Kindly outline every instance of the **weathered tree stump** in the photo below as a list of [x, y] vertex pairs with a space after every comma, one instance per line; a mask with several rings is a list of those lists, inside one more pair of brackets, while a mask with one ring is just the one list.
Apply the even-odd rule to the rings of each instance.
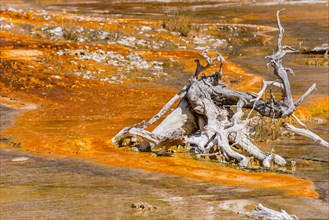
[[[274, 75], [278, 77], [278, 81], [264, 81], [261, 91], [256, 95], [238, 91], [231, 90], [228, 86], [220, 82], [223, 73], [222, 68], [225, 61], [223, 57], [219, 54], [213, 57], [208, 56], [208, 48], [200, 54], [207, 63], [204, 67], [197, 58], [195, 61], [197, 65], [194, 76], [190, 80], [189, 85], [186, 86], [179, 92], [151, 119], [147, 122], [143, 122], [123, 129], [111, 140], [118, 145], [122, 145], [124, 139], [131, 138], [135, 140], [129, 142], [135, 145], [141, 152], [153, 146], [161, 147], [163, 151], [174, 145], [191, 146], [193, 152], [199, 155], [203, 155], [212, 156], [223, 162], [234, 162], [241, 166], [248, 166], [251, 157], [260, 161], [264, 167], [270, 167], [272, 163], [279, 165], [285, 165], [286, 161], [280, 156], [272, 152], [267, 153], [262, 151], [253, 144], [248, 128], [252, 111], [256, 111], [260, 117], [269, 117], [275, 119], [291, 116], [295, 117], [298, 122], [303, 125], [293, 114], [299, 104], [315, 89], [316, 85], [314, 84], [295, 102], [293, 101], [288, 74], [294, 74], [291, 69], [283, 66], [282, 61], [283, 57], [288, 53], [298, 52], [289, 46], [282, 46], [282, 41], [284, 30], [281, 24], [278, 10], [277, 15], [277, 22], [279, 29], [279, 33], [277, 51], [271, 55], [267, 57], [274, 71]], [[297, 131], [293, 126], [286, 123], [284, 127], [299, 134], [308, 136], [318, 141], [318, 143], [328, 147], [328, 143], [310, 131], [300, 128]], [[276, 100], [270, 89], [270, 99], [267, 100], [261, 99], [268, 86], [275, 86], [281, 88], [282, 92], [282, 99]], [[178, 106], [151, 132], [145, 130], [146, 127], [152, 124], [164, 115], [176, 101], [180, 100]], [[202, 72], [212, 66], [215, 61], [220, 63], [220, 70], [209, 76], [202, 75]], [[243, 118], [244, 113], [242, 109], [251, 109], [247, 117]], [[134, 141], [138, 140], [139, 144]]]
[[258, 204], [255, 209], [251, 212], [240, 213], [252, 218], [260, 219], [273, 220], [298, 220], [298, 217], [294, 215], [289, 215], [285, 210], [281, 210], [281, 212], [276, 211], [266, 207], [261, 204]]

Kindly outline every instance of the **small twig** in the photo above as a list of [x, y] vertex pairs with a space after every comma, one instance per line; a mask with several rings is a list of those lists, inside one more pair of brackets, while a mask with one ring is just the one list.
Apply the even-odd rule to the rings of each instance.
[[306, 125], [298, 119], [298, 117], [294, 114], [292, 114], [292, 116], [297, 122], [299, 124], [305, 128], [306, 129], [308, 129]]
[[207, 54], [209, 51], [209, 47], [207, 46], [205, 50], [200, 54], [206, 61], [207, 63], [207, 65], [212, 65], [212, 61], [213, 61]]
[[225, 61], [224, 57], [220, 54], [215, 53], [217, 54], [217, 61], [221, 62], [220, 63], [220, 68], [218, 74], [218, 79], [221, 79], [222, 77], [223, 65], [225, 62]]
[[284, 9], [280, 9], [282, 10], [278, 10], [276, 14], [277, 20], [277, 24], [279, 28], [279, 32], [278, 43], [277, 47], [278, 45], [278, 51], [283, 51], [282, 42], [284, 32], [284, 28], [282, 26], [280, 21], [280, 17], [279, 15], [281, 11], [286, 10]]
[[296, 106], [298, 106], [302, 101], [303, 103], [303, 101], [306, 97], [307, 96], [316, 88], [316, 83], [314, 83], [300, 98], [293, 104]]
[[297, 76], [293, 73], [295, 72], [290, 68], [285, 68], [286, 72], [292, 74], [290, 75]]
[[268, 85], [273, 85], [282, 89], [284, 88], [282, 83], [271, 81], [263, 81], [263, 85], [262, 88], [259, 93], [258, 93], [256, 98], [250, 101], [254, 102], [253, 106], [247, 117], [247, 119], [249, 119], [252, 112], [255, 109], [256, 105], [256, 104], [260, 99], [263, 95]]
[[[200, 61], [197, 59], [193, 60], [196, 62], [197, 66], [194, 76], [194, 78], [198, 78], [201, 73], [202, 72], [209, 68], [209, 67], [213, 66], [213, 61], [217, 60], [218, 61], [220, 62], [220, 69], [218, 74], [217, 75], [221, 77], [222, 75], [222, 68], [225, 61], [221, 54], [216, 53], [216, 56], [210, 57], [206, 54], [209, 52], [209, 47], [205, 47], [207, 48], [200, 54], [205, 60], [207, 64], [206, 65], [206, 66], [201, 65]], [[216, 71], [215, 75], [217, 73]]]

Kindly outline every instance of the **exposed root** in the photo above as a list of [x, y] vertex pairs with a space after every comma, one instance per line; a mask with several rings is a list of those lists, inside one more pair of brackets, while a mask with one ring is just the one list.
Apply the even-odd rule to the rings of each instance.
[[[135, 146], [141, 142], [137, 147], [140, 151], [156, 146], [163, 149], [159, 152], [166, 152], [172, 145], [190, 146], [192, 152], [199, 156], [210, 156], [221, 162], [232, 162], [244, 167], [250, 166], [250, 160], [257, 159], [264, 167], [269, 168], [274, 164], [282, 166], [287, 162], [280, 156], [275, 154], [274, 150], [265, 153], [252, 143], [251, 132], [248, 128], [252, 122], [251, 112], [256, 111], [259, 117], [266, 117], [274, 119], [281, 118], [292, 115], [301, 124], [306, 128], [304, 124], [297, 119], [293, 114], [297, 106], [315, 89], [315, 83], [295, 103], [292, 98], [291, 89], [288, 74], [293, 73], [292, 69], [282, 66], [282, 60], [285, 55], [297, 51], [288, 46], [282, 46], [282, 41], [284, 30], [281, 24], [278, 10], [277, 15], [278, 26], [280, 31], [278, 41], [278, 51], [267, 57], [274, 70], [274, 75], [278, 77], [279, 82], [273, 81], [264, 81], [261, 89], [257, 95], [231, 90], [225, 85], [219, 82], [222, 76], [223, 65], [225, 61], [219, 53], [212, 57], [208, 57], [209, 47], [201, 53], [206, 63], [204, 67], [199, 60], [195, 60], [197, 66], [194, 75], [190, 80], [190, 84], [186, 86], [171, 99], [154, 117], [147, 122], [142, 122], [133, 126], [125, 128], [111, 140], [120, 146], [126, 138], [131, 140], [126, 143]], [[328, 148], [328, 143], [307, 129], [300, 129], [286, 123], [284, 127], [291, 131], [311, 138]], [[180, 99], [180, 104], [151, 132], [144, 129], [152, 124], [166, 113], [175, 102]], [[214, 65], [215, 60], [220, 63], [220, 69], [210, 76], [202, 75], [203, 71]], [[272, 91], [271, 86], [279, 87], [282, 91], [282, 98], [277, 101]], [[270, 99], [266, 100], [262, 98], [269, 86]], [[245, 109], [251, 109], [247, 117], [243, 119]], [[267, 210], [260, 206], [259, 210]]]
[[240, 213], [252, 218], [262, 219], [273, 220], [298, 220], [298, 217], [294, 215], [289, 215], [286, 211], [282, 210], [281, 211], [281, 212], [276, 211], [263, 206], [264, 205], [260, 204], [256, 206], [255, 210], [254, 210], [251, 212]]

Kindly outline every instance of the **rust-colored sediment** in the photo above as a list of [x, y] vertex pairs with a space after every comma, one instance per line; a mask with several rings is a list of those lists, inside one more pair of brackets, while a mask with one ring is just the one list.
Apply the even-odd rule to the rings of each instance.
[[190, 159], [176, 158], [154, 158], [148, 154], [141, 154], [127, 153], [123, 154], [120, 152], [110, 151], [110, 153], [102, 154], [96, 154], [91, 160], [105, 164], [109, 164], [117, 166], [128, 166], [136, 168], [141, 168], [155, 172], [161, 172], [193, 178], [204, 181], [210, 181], [220, 183], [220, 184], [242, 186], [256, 188], [274, 189], [286, 191], [290, 195], [310, 197], [314, 198], [319, 196], [314, 190], [312, 182], [302, 179], [287, 175], [281, 175], [273, 173], [250, 173], [230, 168], [219, 168], [217, 164], [211, 164]]
[[[1, 133], [12, 138], [13, 142], [19, 143], [24, 147], [16, 149], [43, 155], [51, 154], [82, 158], [113, 166], [124, 166], [136, 168], [140, 168], [154, 172], [163, 172], [193, 178], [204, 181], [212, 181], [227, 185], [239, 185], [249, 187], [274, 189], [281, 190], [296, 196], [317, 197], [313, 183], [293, 176], [273, 173], [251, 173], [229, 168], [221, 168], [214, 163], [202, 162], [178, 156], [173, 158], [157, 158], [147, 153], [132, 153], [127, 148], [118, 149], [111, 144], [110, 139], [122, 128], [152, 117], [177, 91], [173, 88], [149, 82], [128, 79], [121, 84], [113, 84], [84, 79], [70, 74], [69, 69], [76, 69], [76, 64], [72, 64], [68, 59], [53, 55], [60, 49], [66, 48], [73, 49], [81, 49], [85, 46], [96, 47], [92, 44], [71, 42], [52, 42], [43, 38], [39, 39], [29, 36], [2, 31], [0, 40], [3, 44], [0, 56], [2, 60], [0, 65], [1, 75], [0, 83], [1, 93], [6, 98], [1, 98], [0, 102], [18, 108], [23, 108], [25, 102], [36, 104], [40, 107], [17, 117], [16, 124]], [[228, 61], [225, 66], [225, 83], [236, 81], [231, 86], [235, 89], [248, 91], [252, 88], [257, 91], [256, 86], [261, 84], [262, 78], [245, 72], [235, 64]], [[141, 55], [146, 60], [151, 60], [161, 56], [177, 60], [184, 67], [185, 71], [193, 73], [194, 69], [194, 60], [198, 55], [197, 51], [173, 51], [139, 50], [135, 53]], [[37, 27], [42, 26], [43, 20], [26, 17], [21, 17], [7, 12], [2, 14], [3, 17], [11, 17], [14, 24], [29, 23]], [[97, 48], [106, 51], [114, 51], [120, 54], [127, 55], [130, 48], [118, 45], [104, 45], [98, 44]], [[95, 70], [108, 68], [106, 73], [110, 76], [115, 73], [117, 67], [113, 66], [105, 67], [87, 60], [82, 60], [78, 62]], [[126, 33], [136, 25], [145, 22], [140, 19], [128, 19], [130, 23], [124, 28], [114, 24], [104, 27], [112, 30], [121, 30]], [[79, 21], [80, 26], [97, 28], [98, 24], [84, 21]], [[159, 25], [159, 22], [152, 21], [150, 25]], [[160, 38], [169, 38], [165, 35], [156, 35]], [[323, 106], [319, 106], [318, 111], [323, 111]], [[299, 114], [305, 114], [309, 110], [304, 110]], [[60, 23], [61, 18], [54, 22]], [[20, 100], [12, 100], [13, 97]]]

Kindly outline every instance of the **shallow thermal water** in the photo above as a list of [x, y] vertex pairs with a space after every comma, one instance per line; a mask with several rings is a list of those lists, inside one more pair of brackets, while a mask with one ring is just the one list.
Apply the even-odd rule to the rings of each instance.
[[[259, 202], [278, 210], [282, 209], [302, 217], [301, 219], [310, 219], [315, 215], [324, 220], [328, 210], [328, 205], [321, 200], [299, 197], [283, 196], [272, 190], [258, 190], [241, 187], [228, 187], [209, 182], [200, 182], [192, 179], [159, 173], [148, 172], [138, 169], [103, 166], [84, 161], [65, 158], [41, 157], [14, 152], [10, 150], [2, 148], [0, 153], [1, 173], [1, 217], [5, 219], [71, 219], [75, 218], [82, 219], [163, 219], [249, 219], [236, 212], [251, 211]], [[131, 208], [131, 203], [146, 202], [158, 208], [156, 210], [148, 211], [137, 211]], [[29, 158], [25, 161], [12, 161], [20, 157]]]
[[[329, 151], [304, 138], [295, 136], [272, 142], [261, 143], [263, 149], [269, 150], [274, 146], [277, 153], [290, 160], [298, 161], [295, 175], [313, 181], [321, 198], [314, 199], [283, 195], [274, 190], [224, 186], [216, 183], [204, 182], [168, 174], [147, 172], [143, 170], [97, 165], [87, 161], [65, 158], [36, 156], [32, 154], [17, 153], [14, 148], [1, 148], [1, 218], [8, 219], [28, 218], [41, 219], [96, 218], [109, 219], [189, 219], [244, 219], [242, 215], [235, 214], [239, 211], [252, 210], [256, 204], [260, 203], [277, 210], [284, 209], [289, 213], [297, 215], [301, 219], [327, 219], [329, 211]], [[275, 26], [275, 11], [279, 8], [287, 8], [281, 20], [286, 30], [285, 40], [288, 45], [298, 47], [300, 42], [311, 48], [328, 42], [328, 5], [317, 1], [310, 4], [290, 4], [278, 5], [271, 1], [257, 1], [253, 4], [242, 5], [236, 1], [226, 1], [220, 4], [215, 1], [192, 3], [145, 2], [139, 3], [135, 1], [115, 2], [97, 1], [61, 1], [43, 3], [26, 1], [6, 1], [8, 7], [28, 7], [43, 8], [47, 10], [72, 12], [97, 16], [104, 12], [113, 17], [130, 17], [153, 18], [166, 14], [170, 15], [176, 12], [187, 13], [198, 18], [198, 22], [219, 23], [236, 20], [241, 23]], [[249, 33], [218, 33], [218, 37], [230, 41], [232, 47], [226, 47], [221, 52], [250, 72], [272, 80], [272, 72], [267, 69], [264, 57], [272, 51], [275, 39], [263, 45], [258, 41], [250, 43], [254, 36]], [[317, 83], [317, 95], [328, 94], [328, 67], [322, 66], [301, 65], [299, 61], [305, 59], [305, 54], [288, 56], [286, 65], [295, 70], [296, 77], [292, 78], [292, 89], [294, 94], [302, 94], [313, 82]], [[329, 139], [328, 116], [320, 115], [307, 125], [325, 139]], [[153, 211], [135, 211], [129, 207], [136, 202], [147, 202], [159, 208]], [[17, 115], [10, 110], [1, 107], [1, 128], [11, 124], [12, 116]], [[178, 79], [179, 75], [168, 83], [161, 80], [156, 81], [162, 84], [169, 84], [178, 89], [185, 83]], [[28, 157], [27, 161], [15, 162], [11, 160], [18, 157]], [[275, 37], [276, 33], [265, 33]], [[232, 211], [227, 211], [230, 206]]]
[[[97, 0], [93, 1], [62, 1], [39, 3], [31, 3], [31, 1], [19, 1], [20, 7], [25, 8], [33, 7], [42, 8], [49, 10], [91, 15], [92, 16], [115, 17], [132, 17], [157, 19], [163, 16], [184, 15], [188, 15], [196, 18], [198, 23], [230, 23], [266, 25], [276, 27], [275, 12], [279, 9], [285, 9], [281, 16], [282, 23], [285, 29], [284, 44], [291, 46], [298, 49], [300, 46], [310, 48], [318, 47], [324, 44], [328, 45], [329, 40], [328, 33], [328, 5], [326, 1], [254, 1], [241, 3], [241, 1], [222, 1], [219, 3], [215, 1], [181, 1], [177, 2], [173, 1], [108, 1]], [[251, 72], [262, 76], [266, 79], [274, 79], [272, 70], [266, 68], [267, 59], [263, 58], [271, 53], [276, 44], [275, 40], [271, 40], [264, 44], [255, 39], [254, 35], [249, 33], [240, 33], [232, 30], [230, 31], [218, 32], [218, 38], [228, 40], [229, 46], [219, 51]], [[313, 83], [317, 83], [317, 94], [327, 94], [329, 77], [328, 72], [328, 68], [322, 66], [312, 65], [300, 65], [299, 60], [300, 62], [311, 57], [299, 54], [287, 56], [285, 60], [286, 65], [294, 70], [296, 77], [293, 77], [291, 81], [294, 93], [301, 94], [307, 90]], [[9, 0], [7, 6], [14, 6], [18, 2]], [[276, 39], [277, 33], [265, 33]], [[174, 82], [170, 81], [172, 86], [176, 86]]]

